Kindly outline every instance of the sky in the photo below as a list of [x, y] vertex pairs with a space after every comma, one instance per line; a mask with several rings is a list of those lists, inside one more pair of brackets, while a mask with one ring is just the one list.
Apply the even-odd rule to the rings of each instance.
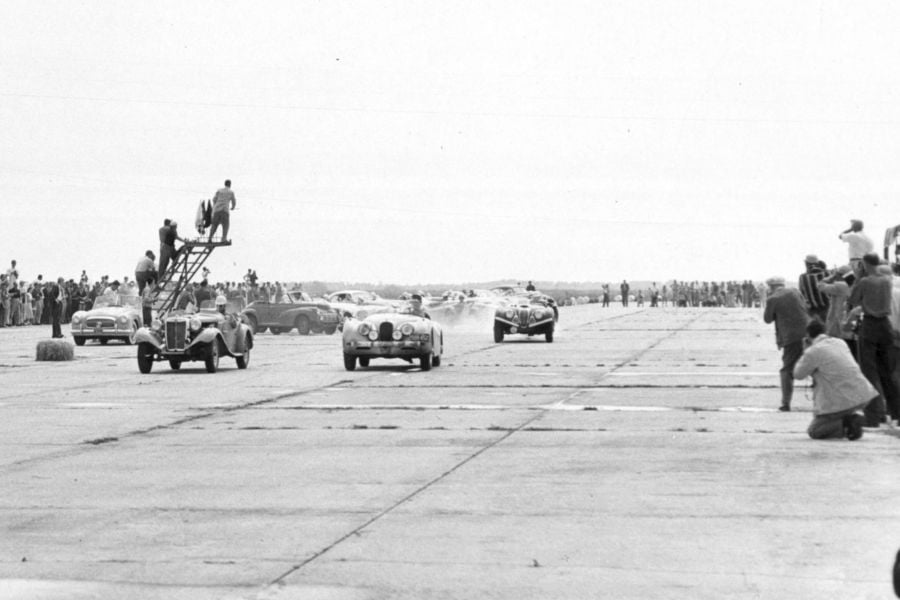
[[880, 251], [885, 229], [900, 223], [900, 4], [894, 2], [782, 1], [391, 1], [5, 1], [0, 4], [0, 170], [2, 223], [0, 266], [17, 259], [21, 277], [129, 276], [146, 249], [158, 250], [158, 229], [166, 217], [178, 220], [182, 234], [194, 235], [195, 207], [231, 178], [238, 206], [231, 216], [232, 247], [217, 249], [207, 263], [214, 281], [235, 280], [252, 267], [262, 280], [414, 283], [493, 281], [741, 280], [800, 274], [806, 254], [815, 253], [832, 267], [846, 262], [847, 248], [837, 236], [859, 218]]

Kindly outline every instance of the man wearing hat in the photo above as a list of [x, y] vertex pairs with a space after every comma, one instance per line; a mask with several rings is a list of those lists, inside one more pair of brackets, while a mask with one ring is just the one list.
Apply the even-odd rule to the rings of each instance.
[[824, 279], [826, 274], [825, 270], [816, 255], [812, 254], [806, 256], [805, 261], [806, 272], [800, 275], [798, 287], [807, 304], [807, 309], [810, 317], [816, 317], [823, 322], [826, 320], [829, 307], [829, 301], [827, 297], [818, 290], [817, 284]]
[[785, 412], [790, 411], [793, 389], [793, 369], [803, 352], [803, 343], [809, 318], [804, 298], [798, 290], [786, 288], [784, 277], [772, 277], [766, 281], [769, 291], [764, 310], [764, 322], [775, 324], [777, 348], [782, 349], [782, 367], [779, 371], [782, 395], [780, 411]]
[[143, 293], [144, 288], [151, 279], [156, 279], [156, 265], [154, 261], [156, 257], [152, 250], [147, 250], [144, 255], [137, 264], [135, 271], [135, 279], [138, 285], [138, 295]]

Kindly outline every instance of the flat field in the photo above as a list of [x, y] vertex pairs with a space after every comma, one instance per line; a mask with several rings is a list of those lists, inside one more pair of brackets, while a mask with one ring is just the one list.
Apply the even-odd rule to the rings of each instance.
[[779, 353], [758, 309], [602, 308], [595, 304], [562, 308], [554, 343], [512, 336], [495, 345], [488, 322], [446, 328], [444, 363], [428, 372], [399, 361], [373, 361], [371, 369], [343, 370], [339, 335], [259, 334], [247, 371], [223, 357], [219, 373], [207, 374], [201, 363], [187, 363], [177, 372], [158, 362], [149, 376], [138, 373], [135, 347], [115, 343], [77, 347], [74, 362], [36, 362], [35, 345], [50, 336], [49, 326], [0, 330], [0, 599], [421, 599], [754, 598], [891, 598], [890, 570], [900, 542], [900, 440], [892, 430], [868, 430], [860, 441], [815, 442], [807, 437], [812, 391], [798, 383], [792, 413], [778, 413]]

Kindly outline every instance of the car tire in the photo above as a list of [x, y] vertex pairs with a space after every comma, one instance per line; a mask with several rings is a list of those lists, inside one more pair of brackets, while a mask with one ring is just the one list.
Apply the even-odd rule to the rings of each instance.
[[214, 339], [209, 345], [205, 359], [205, 366], [208, 373], [214, 373], [218, 370], [219, 362], [219, 344], [218, 339]]
[[265, 333], [268, 329], [268, 327], [264, 326], [260, 326], [258, 329], [258, 331], [254, 332], [254, 334], [259, 333]]
[[180, 370], [180, 369], [182, 365], [182, 360], [180, 359], [173, 358], [169, 359], [169, 364], [171, 369], [176, 371]]
[[429, 352], [420, 356], [419, 360], [420, 362], [420, 367], [422, 371], [428, 371], [432, 368], [432, 364], [433, 354]]
[[144, 374], [147, 374], [151, 372], [154, 360], [155, 349], [151, 343], [143, 342], [137, 346], [137, 356], [139, 371]]
[[433, 355], [432, 360], [432, 366], [435, 367], [439, 367], [441, 364], [441, 356], [439, 355]]
[[282, 333], [282, 329], [279, 327], [274, 326], [269, 328], [271, 333], [274, 335], [279, 335]]
[[553, 343], [554, 337], [554, 329], [551, 327], [550, 329], [546, 331], [545, 336], [546, 342], [549, 343]]
[[324, 328], [324, 333], [328, 335], [332, 335], [336, 332], [337, 328], [337, 326], [328, 326]]
[[361, 356], [358, 360], [359, 360], [359, 365], [362, 367], [368, 367], [370, 363], [370, 357], [365, 356]]
[[236, 362], [238, 369], [245, 369], [248, 367], [250, 360], [250, 346], [251, 344], [249, 336], [246, 336], [244, 343], [244, 351], [241, 355], [236, 357]]
[[504, 339], [504, 332], [502, 327], [498, 325], [494, 325], [494, 343], [502, 343]]
[[86, 338], [82, 336], [73, 336], [74, 342], [77, 346], [84, 346], [86, 342]]
[[98, 339], [101, 345], [107, 345], [109, 340], [109, 338], [102, 337]]
[[303, 315], [301, 315], [296, 318], [295, 323], [295, 327], [297, 328], [298, 334], [303, 335], [309, 335], [311, 330], [309, 318]]
[[246, 317], [246, 321], [252, 333], [256, 334], [258, 330], [258, 322], [256, 316], [249, 313]]
[[356, 356], [345, 353], [343, 354], [344, 361], [344, 366], [347, 371], [354, 371], [356, 367]]

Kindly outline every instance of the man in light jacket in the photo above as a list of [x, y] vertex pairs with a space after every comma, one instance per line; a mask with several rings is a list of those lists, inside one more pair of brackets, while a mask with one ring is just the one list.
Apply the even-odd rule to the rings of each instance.
[[830, 337], [825, 334], [825, 327], [819, 320], [812, 320], [807, 327], [806, 348], [794, 368], [793, 375], [797, 380], [812, 376], [814, 383], [813, 401], [814, 405], [814, 417], [808, 428], [808, 434], [813, 439], [839, 439], [845, 437], [852, 441], [862, 437], [864, 419], [859, 412], [879, 393], [863, 374], [846, 345], [841, 339]]

